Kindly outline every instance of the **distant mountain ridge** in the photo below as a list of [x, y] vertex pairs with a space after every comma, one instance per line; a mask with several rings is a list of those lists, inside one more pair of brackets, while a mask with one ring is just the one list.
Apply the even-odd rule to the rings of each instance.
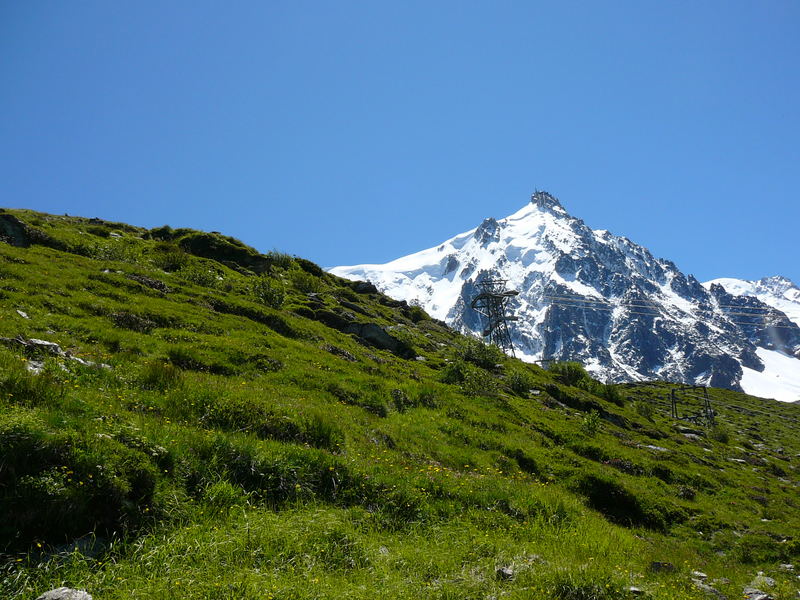
[[[347, 278], [369, 280], [387, 295], [422, 306], [432, 315], [465, 332], [480, 333], [480, 317], [470, 306], [478, 282], [487, 278], [507, 280], [507, 287], [521, 292], [509, 305], [520, 319], [513, 328], [512, 337], [517, 354], [528, 360], [580, 360], [595, 377], [615, 382], [656, 379], [729, 388], [759, 395], [758, 376], [789, 381], [777, 394], [773, 385], [762, 386], [770, 395], [783, 400], [800, 399], [800, 381], [791, 384], [783, 370], [800, 370], [800, 326], [781, 309], [800, 308], [800, 290], [791, 282], [780, 277], [732, 286], [731, 280], [716, 280], [703, 285], [690, 275], [684, 275], [671, 261], [656, 258], [645, 248], [605, 230], [592, 230], [581, 220], [570, 215], [553, 195], [537, 191], [523, 208], [504, 219], [487, 218], [476, 228], [458, 235], [435, 247], [384, 264], [335, 267], [331, 272]], [[741, 295], [745, 287], [757, 295]]]
[[754, 281], [750, 281], [732, 278], [718, 278], [702, 284], [709, 289], [714, 284], [720, 285], [729, 293], [735, 296], [753, 296], [768, 305], [785, 313], [787, 317], [796, 324], [800, 326], [800, 288], [789, 279], [779, 276], [773, 276]]

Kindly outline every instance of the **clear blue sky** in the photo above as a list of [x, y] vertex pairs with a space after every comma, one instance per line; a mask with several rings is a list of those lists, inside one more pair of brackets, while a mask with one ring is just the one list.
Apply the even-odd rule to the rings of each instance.
[[479, 224], [485, 216], [504, 217], [520, 208], [535, 188], [550, 191], [587, 224], [627, 236], [702, 280], [722, 276], [753, 278], [782, 273], [800, 284], [800, 1], [582, 1], [578, 2], [366, 1], [50, 1], [0, 0], [0, 205], [124, 221], [150, 227], [165, 224], [223, 231], [265, 251], [274, 248], [307, 257], [325, 266], [385, 261], [422, 249]]

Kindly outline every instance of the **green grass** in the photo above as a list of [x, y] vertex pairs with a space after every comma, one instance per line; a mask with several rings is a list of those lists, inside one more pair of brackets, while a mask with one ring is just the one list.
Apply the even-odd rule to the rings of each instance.
[[[53, 340], [72, 355], [110, 368], [82, 364], [66, 357], [35, 356], [13, 340], [0, 347], [0, 511], [0, 591], [4, 598], [28, 599], [57, 586], [86, 587], [96, 598], [552, 598], [564, 600], [626, 599], [633, 584], [655, 600], [705, 597], [690, 581], [693, 569], [730, 581], [713, 585], [733, 599], [759, 570], [779, 580], [771, 595], [780, 600], [796, 597], [797, 580], [778, 565], [800, 561], [800, 513], [797, 499], [800, 408], [724, 390], [709, 390], [719, 425], [687, 438], [669, 415], [670, 384], [606, 386], [589, 378], [579, 364], [563, 364], [546, 371], [461, 336], [415, 307], [357, 289], [305, 260], [276, 252], [261, 255], [232, 237], [164, 227], [148, 231], [128, 225], [22, 211], [6, 211], [29, 226], [30, 247], [0, 244], [0, 336]], [[395, 338], [397, 355], [348, 333], [351, 323], [375, 323]], [[653, 572], [654, 561], [673, 563], [672, 572]], [[25, 368], [31, 359], [43, 362], [39, 375]], [[514, 570], [511, 579], [496, 575], [501, 566]]]

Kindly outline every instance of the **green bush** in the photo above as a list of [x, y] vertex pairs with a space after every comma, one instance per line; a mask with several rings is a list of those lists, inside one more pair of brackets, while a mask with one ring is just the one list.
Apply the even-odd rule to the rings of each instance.
[[634, 402], [633, 406], [636, 413], [649, 421], [653, 422], [654, 410], [653, 404], [646, 400], [641, 399]]
[[105, 227], [101, 226], [90, 226], [86, 228], [87, 233], [94, 235], [98, 237], [107, 238], [110, 236], [110, 230]]
[[148, 390], [165, 391], [179, 384], [182, 379], [182, 374], [179, 368], [172, 364], [160, 361], [150, 361], [144, 367], [139, 377], [139, 384], [142, 389]]
[[215, 270], [204, 267], [192, 265], [188, 265], [179, 269], [176, 273], [177, 276], [186, 281], [203, 287], [212, 288], [218, 288], [220, 281], [219, 275]]
[[604, 384], [598, 382], [591, 391], [596, 395], [620, 407], [623, 407], [625, 403], [624, 397], [616, 386]]
[[151, 260], [154, 266], [168, 272], [172, 272], [177, 271], [185, 267], [189, 264], [190, 257], [184, 250], [176, 245], [169, 242], [158, 242], [154, 248]]
[[291, 266], [293, 262], [293, 258], [288, 254], [280, 252], [276, 250], [273, 250], [264, 255], [268, 262], [270, 271], [276, 268], [284, 270], [288, 270]]
[[324, 290], [324, 285], [320, 277], [311, 274], [302, 270], [289, 271], [289, 278], [293, 286], [302, 293], [318, 293]]
[[443, 383], [452, 384], [460, 384], [465, 380], [469, 367], [463, 360], [454, 360], [447, 364], [441, 372], [440, 378]]
[[728, 444], [730, 440], [731, 436], [730, 429], [726, 425], [722, 424], [717, 424], [711, 428], [708, 432], [708, 437], [714, 440], [723, 444]]
[[327, 391], [333, 395], [338, 400], [343, 403], [360, 407], [381, 417], [386, 417], [389, 412], [388, 405], [379, 392], [367, 392], [350, 387], [346, 387], [336, 382], [331, 382], [327, 387]]
[[502, 363], [505, 356], [497, 346], [486, 344], [478, 340], [470, 339], [458, 350], [458, 357], [465, 361], [475, 365], [481, 368], [490, 370], [495, 368], [496, 365]]
[[585, 414], [581, 422], [581, 431], [586, 435], [591, 437], [597, 434], [600, 428], [601, 422], [599, 413], [595, 410], [593, 410], [586, 414]]
[[522, 397], [528, 397], [530, 391], [534, 386], [534, 380], [526, 374], [518, 371], [514, 371], [509, 375], [508, 382], [511, 389], [514, 393]]
[[229, 431], [248, 432], [260, 438], [304, 444], [319, 448], [338, 450], [344, 443], [344, 436], [340, 428], [327, 417], [314, 412], [307, 416], [280, 414], [257, 399], [244, 397], [198, 397], [195, 410], [200, 414], [200, 422], [205, 426]]
[[110, 316], [116, 326], [120, 328], [126, 329], [140, 333], [149, 333], [159, 325], [147, 316], [138, 315], [127, 311], [118, 311], [111, 314]]
[[312, 276], [318, 279], [322, 279], [325, 275], [325, 273], [320, 266], [306, 259], [298, 257], [294, 257], [294, 261], [303, 271]]
[[485, 396], [490, 397], [496, 395], [497, 389], [496, 380], [475, 369], [468, 369], [461, 384], [461, 388], [464, 393], [471, 396]]
[[223, 479], [217, 481], [208, 483], [203, 490], [203, 500], [214, 508], [222, 510], [246, 504], [247, 500], [247, 496], [241, 487], [234, 485]]
[[555, 374], [560, 382], [566, 385], [575, 386], [582, 382], [586, 382], [592, 380], [582, 365], [577, 362], [557, 362], [551, 364], [548, 368], [549, 371]]
[[283, 305], [285, 298], [285, 290], [283, 284], [266, 276], [261, 276], [254, 279], [251, 285], [251, 292], [258, 302], [271, 308], [278, 309]]
[[423, 308], [417, 305], [410, 305], [407, 311], [408, 315], [412, 322], [417, 323], [425, 320], [429, 320], [430, 318], [424, 310]]

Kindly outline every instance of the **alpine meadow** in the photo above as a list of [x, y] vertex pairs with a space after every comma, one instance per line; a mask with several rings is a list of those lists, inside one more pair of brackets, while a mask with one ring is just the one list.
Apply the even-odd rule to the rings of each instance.
[[666, 383], [601, 384], [576, 363], [553, 363], [546, 369], [505, 356], [497, 348], [457, 333], [416, 306], [388, 298], [368, 283], [343, 280], [302, 258], [275, 252], [263, 254], [223, 234], [165, 227], [148, 230], [120, 223], [10, 209], [0, 214], [0, 337], [0, 505], [1, 595], [8, 599], [31, 599], [58, 586], [85, 590], [96, 599], [546, 598], [569, 600], [742, 598], [795, 599], [799, 588], [795, 565], [800, 558], [798, 405], [759, 399], [732, 390], [707, 389], [713, 418], [674, 419], [670, 400], [674, 395], [682, 416], [700, 411], [698, 389]]

